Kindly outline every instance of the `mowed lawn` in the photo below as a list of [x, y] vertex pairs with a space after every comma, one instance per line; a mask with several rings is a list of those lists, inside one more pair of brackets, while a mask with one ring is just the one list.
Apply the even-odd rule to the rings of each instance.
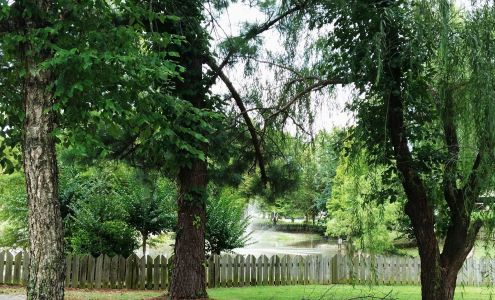
[[[218, 300], [262, 300], [275, 299], [292, 300], [355, 299], [376, 299], [421, 300], [419, 286], [377, 286], [373, 287], [363, 286], [339, 285], [309, 285], [307, 286], [268, 286], [237, 288], [217, 288], [208, 290], [210, 298]], [[69, 289], [66, 293], [66, 299], [71, 300], [82, 300], [113, 299], [129, 300], [148, 299], [164, 295], [160, 292], [145, 291], [107, 290], [79, 290]], [[495, 299], [495, 289], [483, 287], [458, 287], [456, 291], [456, 299], [476, 300], [487, 299]], [[15, 295], [24, 294], [24, 289], [2, 286], [0, 286], [0, 298], [10, 295]]]

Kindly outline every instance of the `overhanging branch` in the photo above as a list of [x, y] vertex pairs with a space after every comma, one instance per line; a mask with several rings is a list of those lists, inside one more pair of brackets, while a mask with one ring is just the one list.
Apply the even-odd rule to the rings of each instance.
[[[290, 15], [298, 11], [304, 9], [309, 1], [306, 0], [296, 5], [282, 13], [275, 18], [267, 21], [264, 23], [254, 27], [249, 30], [244, 34], [238, 37], [244, 41], [248, 41], [261, 34], [269, 30], [276, 24], [281, 20]], [[224, 67], [228, 64], [230, 60], [235, 54], [235, 50], [231, 49], [222, 61], [218, 66], [217, 71], [213, 74], [212, 78], [219, 76], [219, 71], [222, 71]]]
[[261, 144], [257, 134], [256, 130], [244, 104], [242, 100], [240, 95], [235, 88], [232, 83], [222, 70], [219, 70], [213, 58], [212, 58], [207, 61], [208, 66], [215, 72], [217, 73], [229, 90], [236, 103], [241, 112], [251, 137], [252, 142], [255, 150], [256, 159], [258, 163], [262, 182], [265, 186], [268, 181], [268, 178], [266, 173], [264, 159], [261, 149]]
[[332, 79], [323, 79], [325, 80], [320, 80], [311, 85], [307, 87], [303, 90], [298, 93], [291, 99], [282, 107], [278, 110], [268, 117], [268, 119], [270, 119], [274, 118], [283, 112], [285, 112], [293, 105], [302, 98], [307, 95], [314, 91], [319, 90], [327, 86], [331, 85], [342, 84], [343, 82], [338, 80]]

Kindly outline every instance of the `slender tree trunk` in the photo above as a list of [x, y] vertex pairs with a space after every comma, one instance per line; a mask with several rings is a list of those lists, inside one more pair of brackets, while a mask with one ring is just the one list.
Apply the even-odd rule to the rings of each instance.
[[147, 233], [142, 233], [142, 237], [143, 243], [142, 245], [143, 257], [146, 256], [147, 245], [148, 235]]
[[[51, 109], [54, 102], [53, 96], [47, 87], [51, 84], [51, 74], [45, 71], [35, 72], [38, 62], [28, 55], [24, 61], [28, 74], [25, 80], [25, 93], [24, 102], [25, 114], [23, 144], [23, 150], [24, 168], [29, 211], [29, 250], [30, 258], [27, 291], [28, 299], [40, 299], [55, 300], [64, 298], [64, 288], [65, 266], [62, 221], [58, 196], [58, 174], [55, 147], [55, 143], [52, 134], [55, 124], [55, 115]], [[46, 57], [38, 57], [42, 62]], [[28, 50], [30, 45], [25, 46]]]
[[172, 277], [172, 281], [170, 286], [169, 295], [172, 299], [194, 299], [207, 297], [206, 288], [205, 267], [204, 269], [205, 255], [206, 193], [207, 181], [207, 166], [206, 162], [199, 160], [195, 160], [192, 164], [192, 168], [182, 168], [179, 175], [180, 193], [178, 200], [178, 223], [176, 236], [175, 249]]

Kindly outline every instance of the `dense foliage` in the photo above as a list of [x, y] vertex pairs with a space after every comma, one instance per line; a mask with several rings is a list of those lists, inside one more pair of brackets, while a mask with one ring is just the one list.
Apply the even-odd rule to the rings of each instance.
[[397, 187], [396, 194], [401, 195], [399, 200], [391, 203], [385, 199], [381, 199], [379, 191], [383, 189], [382, 175], [383, 177], [384, 167], [371, 167], [367, 165], [364, 153], [358, 156], [350, 157], [342, 156], [333, 181], [334, 187], [332, 196], [328, 200], [327, 206], [328, 212], [327, 234], [334, 237], [341, 237], [345, 239], [352, 245], [361, 250], [375, 253], [394, 252], [394, 239], [402, 234], [399, 225], [400, 216], [403, 209], [404, 198]]
[[[142, 245], [145, 252], [145, 244], [150, 236], [176, 230], [176, 199], [177, 187], [173, 182], [157, 173], [147, 173], [122, 163], [103, 162], [91, 167], [71, 167], [61, 164], [60, 181], [60, 195], [64, 220], [67, 252], [78, 253], [89, 253], [95, 256], [102, 254], [113, 255], [117, 254], [127, 256]], [[207, 252], [218, 253], [244, 246], [248, 239], [247, 227], [250, 221], [245, 215], [245, 199], [229, 188], [219, 188], [211, 187], [207, 205], [208, 220], [206, 228]], [[0, 247], [15, 247], [24, 248], [28, 247], [26, 194], [21, 174], [15, 173], [11, 175], [3, 175], [0, 181], [0, 220], [2, 227], [0, 234]]]
[[234, 189], [227, 188], [215, 191], [211, 191], [208, 200], [206, 214], [207, 212], [206, 235], [206, 252], [213, 254], [220, 254], [221, 252], [244, 247], [249, 241], [249, 232], [247, 232], [249, 224], [249, 216], [245, 216], [245, 199], [233, 190]]

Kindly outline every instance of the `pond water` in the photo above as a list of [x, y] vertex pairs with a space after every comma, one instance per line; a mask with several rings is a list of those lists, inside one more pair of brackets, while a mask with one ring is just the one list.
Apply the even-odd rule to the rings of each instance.
[[[334, 256], [338, 251], [337, 240], [327, 239], [318, 234], [310, 233], [291, 233], [269, 230], [253, 230], [250, 235], [250, 238], [246, 247], [234, 249], [234, 253], [245, 255], [253, 255], [257, 256], [264, 255], [270, 256], [276, 254], [299, 255], [323, 255]], [[161, 255], [166, 255], [168, 258], [172, 253], [174, 240], [173, 233], [164, 238], [159, 242], [153, 245], [148, 248], [147, 254], [152, 256]], [[136, 254], [142, 255], [140, 249], [136, 249]]]
[[[263, 215], [255, 204], [251, 203], [246, 207], [246, 215], [250, 217], [251, 223], [247, 230], [250, 234], [248, 243], [245, 247], [234, 249], [233, 252], [244, 255], [252, 255], [257, 256], [264, 255], [271, 256], [275, 254], [298, 255], [324, 255], [333, 256], [339, 251], [337, 241], [333, 239], [327, 239], [316, 233], [306, 233], [302, 232], [296, 233], [282, 232], [269, 229], [259, 229], [254, 224], [265, 221]], [[172, 233], [162, 237], [159, 243], [151, 246], [147, 252], [150, 256], [159, 255], [171, 256], [173, 249], [174, 237]], [[295, 220], [296, 224], [304, 221], [302, 220]], [[282, 220], [285, 222], [290, 222], [290, 220]], [[142, 253], [137, 250], [136, 253]]]
[[332, 256], [338, 252], [338, 246], [336, 241], [324, 238], [318, 234], [310, 233], [291, 233], [268, 230], [256, 230], [252, 231], [248, 245], [242, 248], [239, 248], [232, 250], [236, 253], [244, 255], [256, 255], [254, 256], [265, 255], [270, 256], [276, 254], [301, 255], [316, 255], [318, 254]]

